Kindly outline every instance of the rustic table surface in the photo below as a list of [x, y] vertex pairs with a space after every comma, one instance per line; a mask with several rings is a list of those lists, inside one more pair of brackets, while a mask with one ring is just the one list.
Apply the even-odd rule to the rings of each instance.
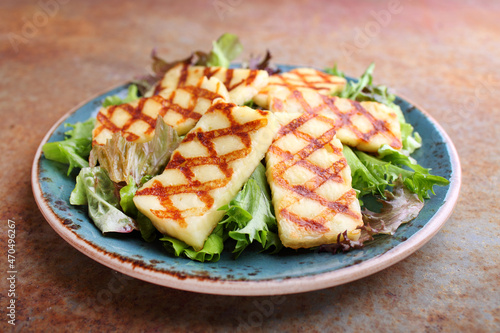
[[[218, 0], [196, 1], [104, 1], [49, 0], [31, 1], [3, 0], [0, 4], [0, 195], [1, 245], [5, 258], [1, 259], [1, 327], [23, 331], [179, 331], [184, 332], [252, 330], [297, 332], [302, 331], [365, 331], [500, 332], [500, 221], [500, 148], [498, 144], [500, 128], [500, 3], [496, 1], [327, 1], [282, 1]], [[266, 309], [270, 297], [237, 297], [205, 295], [171, 289], [128, 278], [94, 261], [76, 250], [55, 233], [38, 210], [31, 189], [30, 172], [34, 154], [44, 135], [59, 118], [74, 106], [99, 92], [142, 74], [148, 70], [150, 50], [154, 47], [167, 59], [183, 58], [195, 49], [210, 49], [212, 40], [225, 32], [237, 33], [246, 47], [242, 58], [270, 49], [276, 62], [288, 64], [314, 64], [319, 67], [331, 66], [336, 62], [348, 75], [357, 76], [372, 62], [376, 62], [375, 78], [426, 109], [445, 129], [455, 144], [462, 162], [463, 180], [460, 197], [453, 214], [440, 232], [422, 248], [406, 259], [376, 274], [348, 284], [324, 290], [287, 296], [285, 302]], [[17, 245], [16, 326], [9, 326], [6, 307], [9, 303], [7, 276], [7, 219], [15, 220]], [[103, 298], [100, 291], [112, 289], [111, 297]]]

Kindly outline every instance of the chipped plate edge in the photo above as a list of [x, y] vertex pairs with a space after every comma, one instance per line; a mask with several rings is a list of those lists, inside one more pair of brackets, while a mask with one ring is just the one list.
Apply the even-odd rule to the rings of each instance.
[[418, 105], [400, 94], [396, 95], [419, 110], [433, 125], [444, 139], [449, 154], [452, 171], [449, 188], [443, 204], [422, 229], [418, 231], [407, 240], [381, 255], [352, 266], [328, 272], [308, 276], [277, 280], [245, 281], [211, 280], [203, 277], [181, 276], [138, 266], [129, 261], [124, 260], [108, 253], [91, 244], [79, 237], [64, 225], [60, 218], [52, 210], [43, 197], [39, 177], [39, 163], [42, 152], [42, 147], [65, 120], [80, 108], [105, 93], [124, 85], [121, 84], [93, 95], [73, 108], [61, 117], [50, 129], [42, 140], [36, 152], [32, 166], [31, 178], [33, 195], [42, 214], [54, 230], [67, 242], [79, 251], [96, 261], [114, 270], [135, 278], [162, 286], [188, 291], [208, 294], [238, 296], [263, 296], [293, 294], [329, 288], [337, 286], [363, 278], [383, 270], [409, 256], [420, 248], [438, 233], [452, 213], [458, 199], [461, 185], [461, 169], [459, 157], [455, 147], [449, 136], [434, 118]]

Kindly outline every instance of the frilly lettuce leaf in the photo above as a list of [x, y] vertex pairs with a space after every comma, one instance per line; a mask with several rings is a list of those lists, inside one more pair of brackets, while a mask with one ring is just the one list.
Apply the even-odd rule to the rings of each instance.
[[102, 104], [103, 107], [106, 107], [114, 105], [118, 105], [132, 102], [140, 98], [137, 85], [133, 84], [131, 84], [128, 88], [128, 92], [126, 97], [123, 99], [115, 95], [106, 97], [103, 103]]
[[[396, 179], [401, 176], [404, 183], [410, 191], [417, 194], [420, 199], [429, 198], [428, 190], [434, 193], [433, 188], [434, 185], [443, 186], [449, 185], [449, 181], [442, 177], [429, 174], [429, 169], [419, 166], [414, 159], [387, 145], [383, 145], [378, 152], [378, 158], [369, 154], [356, 150], [344, 145], [344, 155], [351, 170], [352, 182], [353, 188], [358, 191], [358, 197], [361, 198], [365, 195], [370, 194], [384, 196], [384, 192], [387, 186], [392, 186]], [[412, 170], [401, 167], [401, 165], [406, 166]]]
[[340, 251], [345, 252], [353, 249], [362, 247], [376, 235], [385, 234], [393, 235], [401, 224], [407, 223], [417, 217], [424, 205], [423, 201], [415, 194], [408, 190], [400, 178], [395, 181], [395, 186], [392, 192], [386, 191], [385, 194], [386, 199], [377, 200], [382, 203], [382, 208], [379, 213], [373, 212], [366, 209], [362, 211], [364, 225], [360, 227], [361, 231], [361, 235], [357, 241], [353, 241], [348, 238], [346, 232], [338, 236], [337, 243], [322, 245], [317, 249], [321, 252], [328, 252], [335, 253]]
[[163, 243], [165, 249], [170, 253], [178, 257], [180, 256], [184, 256], [197, 261], [204, 262], [206, 261], [211, 262], [215, 262], [219, 260], [224, 247], [224, 230], [222, 225], [219, 223], [209, 236], [205, 242], [203, 249], [199, 251], [195, 251], [192, 247], [188, 245], [184, 242], [173, 237], [165, 236], [160, 239]]
[[[376, 65], [372, 63], [361, 76], [357, 81], [348, 81], [346, 85], [343, 90], [334, 94], [339, 97], [354, 100], [358, 100], [358, 97], [362, 92], [365, 88], [372, 85], [372, 78], [373, 80], [372, 74], [375, 66]], [[326, 69], [325, 71], [330, 74], [338, 76], [345, 77], [344, 73], [337, 69], [336, 65], [331, 69]]]
[[235, 253], [237, 258], [245, 248], [255, 241], [260, 243], [263, 251], [268, 249], [274, 247], [273, 253], [277, 252], [283, 247], [276, 233], [277, 227], [276, 219], [272, 211], [270, 192], [266, 180], [265, 167], [260, 163], [249, 180], [246, 183], [243, 188], [229, 204], [224, 206], [218, 210], [226, 210], [226, 218], [220, 223], [226, 225], [229, 237], [237, 241], [233, 253]]
[[412, 125], [407, 123], [400, 123], [402, 142], [402, 148], [400, 152], [408, 156], [413, 153], [417, 149], [419, 149], [422, 145], [422, 139], [418, 132], [414, 132], [414, 129]]
[[103, 168], [107, 170], [112, 181], [118, 183], [123, 181], [128, 182], [132, 179], [136, 184], [140, 183], [142, 177], [149, 175], [156, 175], [164, 168], [170, 157], [172, 152], [178, 145], [180, 141], [176, 132], [173, 128], [165, 124], [162, 118], [158, 117], [153, 138], [149, 142], [141, 143], [129, 142], [118, 132], [113, 134], [112, 138], [107, 141], [105, 145], [95, 145], [92, 149], [89, 160], [90, 166], [95, 166], [98, 162]]
[[42, 148], [45, 158], [69, 165], [67, 174], [69, 175], [75, 167], [80, 168], [89, 167], [87, 160], [92, 147], [92, 131], [95, 124], [95, 118], [91, 118], [84, 122], [78, 122], [74, 124], [65, 124], [65, 126], [69, 126], [73, 128], [64, 133], [66, 137], [64, 141], [51, 142], [44, 144]]
[[324, 71], [325, 73], [336, 76], [340, 77], [345, 78], [345, 73], [339, 69], [338, 68], [336, 63], [334, 63], [334, 66], [330, 68], [325, 68]]
[[84, 167], [80, 172], [76, 179], [76, 185], [70, 197], [70, 203], [73, 205], [88, 205], [88, 212], [97, 227], [104, 233], [112, 232], [123, 233], [128, 233], [138, 229], [135, 221], [120, 210], [119, 200], [116, 194], [116, 187], [104, 169], [100, 167]]
[[352, 179], [352, 186], [358, 193], [358, 197], [362, 198], [364, 196], [368, 194], [376, 194], [383, 195], [385, 189], [389, 184], [389, 182], [383, 174], [374, 173], [361, 161], [352, 148], [344, 144], [343, 149], [343, 153], [350, 168]]
[[[408, 157], [400, 153], [398, 156], [390, 155], [385, 156], [388, 160], [393, 159], [404, 165], [408, 166], [414, 170], [408, 170], [394, 164], [390, 161], [379, 159], [366, 153], [359, 151], [355, 151], [355, 153], [361, 163], [369, 170], [372, 175], [378, 179], [384, 179], [390, 184], [394, 182], [397, 178], [401, 176], [404, 183], [407, 188], [414, 193], [416, 193], [420, 199], [429, 198], [428, 190], [434, 193], [433, 188], [434, 185], [443, 186], [449, 185], [449, 181], [442, 177], [429, 174], [429, 169], [427, 169], [422, 167], [417, 164], [413, 164], [410, 162], [405, 162], [401, 160], [401, 156], [405, 156], [410, 161]], [[366, 184], [367, 188], [372, 184]]]
[[417, 161], [411, 157], [405, 154], [399, 150], [397, 150], [386, 144], [384, 144], [378, 149], [377, 156], [379, 159], [393, 163], [393, 164], [404, 165], [412, 169], [417, 172], [425, 174], [429, 174], [429, 169], [423, 167], [417, 164]]

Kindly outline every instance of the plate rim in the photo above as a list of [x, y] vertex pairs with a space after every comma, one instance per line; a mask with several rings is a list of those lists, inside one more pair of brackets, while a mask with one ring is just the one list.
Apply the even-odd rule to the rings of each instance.
[[[31, 175], [32, 191], [39, 210], [52, 228], [68, 243], [82, 253], [103, 265], [116, 271], [141, 280], [162, 286], [187, 291], [207, 294], [237, 296], [263, 296], [293, 294], [329, 288], [357, 280], [381, 271], [411, 255], [434, 237], [444, 225], [451, 215], [458, 200], [461, 184], [461, 167], [458, 153], [451, 139], [438, 122], [424, 109], [417, 104], [400, 94], [395, 95], [415, 108], [427, 118], [443, 137], [450, 156], [451, 170], [450, 184], [443, 203], [432, 217], [424, 226], [409, 238], [383, 254], [351, 266], [312, 275], [276, 280], [271, 279], [255, 281], [243, 280], [242, 281], [204, 278], [200, 276], [180, 276], [176, 274], [138, 266], [130, 262], [114, 256], [96, 247], [80, 237], [61, 223], [60, 219], [54, 212], [43, 197], [39, 177], [39, 168], [43, 146], [63, 122], [83, 106], [106, 93], [131, 83], [127, 81], [92, 95], [72, 108], [62, 116], [58, 120], [47, 132], [40, 143], [34, 156]], [[286, 67], [299, 67], [301, 66], [280, 64]]]

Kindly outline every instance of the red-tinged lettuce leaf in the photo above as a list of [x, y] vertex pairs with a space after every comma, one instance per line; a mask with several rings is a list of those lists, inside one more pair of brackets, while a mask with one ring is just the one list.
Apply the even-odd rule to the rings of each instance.
[[120, 210], [119, 199], [117, 193], [116, 187], [104, 169], [100, 167], [84, 167], [80, 172], [76, 179], [76, 185], [71, 194], [70, 201], [71, 205], [88, 205], [88, 211], [89, 215], [96, 225], [104, 234], [109, 232], [124, 233], [128, 233], [138, 229], [135, 221]]
[[109, 173], [109, 177], [116, 183], [123, 182], [129, 182], [131, 177], [136, 184], [140, 184], [141, 178], [147, 175], [157, 175], [166, 165], [170, 157], [172, 152], [179, 144], [180, 140], [175, 130], [166, 124], [161, 117], [158, 117], [153, 138], [149, 141], [144, 143], [139, 143], [127, 141], [120, 132], [114, 133], [111, 139], [107, 140], [106, 145], [95, 145], [90, 154], [89, 162], [90, 166], [94, 166], [98, 163]]
[[141, 96], [144, 96], [153, 89], [163, 77], [167, 71], [181, 63], [185, 63], [190, 65], [203, 66], [209, 66], [229, 67], [231, 61], [235, 59], [241, 52], [243, 47], [237, 36], [233, 34], [224, 33], [215, 41], [213, 41], [213, 46], [211, 52], [197, 51], [193, 52], [189, 57], [183, 59], [171, 61], [167, 61], [159, 57], [155, 49], [154, 48], [151, 54], [152, 62], [152, 72], [154, 73], [138, 78], [132, 82], [137, 85]]
[[182, 59], [171, 61], [169, 62], [165, 60], [158, 56], [156, 49], [152, 49], [151, 56], [152, 61], [151, 65], [152, 73], [138, 78], [131, 82], [138, 87], [138, 91], [140, 96], [144, 96], [155, 87], [158, 82], [162, 79], [166, 72], [177, 65], [181, 63], [186, 63], [192, 65], [196, 64], [197, 62], [201, 62], [205, 61], [209, 54], [199, 51], [192, 53], [189, 57]]
[[261, 56], [257, 56], [255, 57], [251, 56], [248, 63], [248, 68], [254, 70], [265, 70], [267, 71], [269, 75], [277, 74], [281, 72], [280, 69], [273, 65], [271, 63], [272, 56], [269, 50], [267, 50], [265, 56], [262, 58]]
[[337, 243], [322, 245], [317, 249], [321, 252], [327, 252], [336, 253], [341, 251], [344, 252], [357, 248], [361, 248], [376, 235], [385, 234], [393, 235], [401, 224], [407, 223], [417, 217], [424, 205], [423, 201], [415, 194], [407, 189], [400, 178], [395, 183], [393, 192], [386, 191], [385, 195], [386, 199], [378, 199], [382, 204], [381, 212], [373, 212], [366, 209], [362, 211], [364, 225], [360, 227], [361, 231], [360, 237], [357, 241], [353, 241], [347, 238], [347, 231], [337, 237]]
[[379, 199], [378, 201], [382, 203], [381, 211], [378, 213], [370, 211], [365, 208], [362, 212], [364, 224], [365, 224], [364, 229], [371, 236], [378, 234], [388, 234], [393, 235], [399, 227], [400, 225], [408, 222], [416, 218], [423, 207], [424, 203], [417, 195], [406, 188], [401, 179], [398, 179], [392, 192], [386, 191], [386, 199]]

